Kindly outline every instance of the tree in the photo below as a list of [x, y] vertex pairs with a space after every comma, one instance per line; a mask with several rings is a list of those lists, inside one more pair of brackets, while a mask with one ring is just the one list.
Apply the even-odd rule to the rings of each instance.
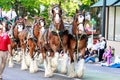
[[[54, 3], [57, 3], [57, 5], [60, 1], [61, 3], [61, 7], [63, 10], [63, 16], [67, 16], [67, 17], [71, 16], [71, 18], [74, 14], [76, 9], [81, 9], [90, 10], [90, 5], [96, 2], [97, 1], [99, 0], [0, 0], [0, 5], [2, 5], [5, 10], [9, 10], [9, 6], [13, 6], [18, 15], [20, 15], [21, 8], [23, 12], [21, 13], [25, 15], [22, 16], [26, 16], [28, 12], [29, 13], [31, 13], [28, 15], [35, 16], [33, 15], [42, 16], [47, 19], [49, 23], [51, 19], [50, 16], [50, 11], [52, 7], [53, 2]], [[41, 12], [40, 7], [40, 5], [43, 5], [45, 7], [44, 11]]]

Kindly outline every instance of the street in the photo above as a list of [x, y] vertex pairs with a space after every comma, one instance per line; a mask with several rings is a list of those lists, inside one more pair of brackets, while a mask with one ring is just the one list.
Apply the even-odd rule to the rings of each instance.
[[119, 77], [120, 73], [120, 69], [119, 68], [115, 68], [103, 67], [99, 66], [99, 64], [93, 64], [87, 63], [85, 67], [85, 73], [83, 79], [71, 78], [70, 78], [65, 75], [57, 73], [55, 73], [53, 77], [49, 78], [45, 78], [44, 75], [44, 70], [42, 69], [39, 70], [39, 72], [32, 74], [27, 71], [29, 70], [24, 71], [20, 70], [20, 66], [19, 64], [15, 64], [14, 68], [10, 68], [6, 66], [6, 68], [3, 74], [3, 80], [120, 80], [120, 75]]

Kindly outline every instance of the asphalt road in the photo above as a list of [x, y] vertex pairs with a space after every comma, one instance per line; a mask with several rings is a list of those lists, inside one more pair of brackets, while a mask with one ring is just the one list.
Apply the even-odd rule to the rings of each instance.
[[17, 64], [13, 67], [15, 68], [10, 68], [6, 66], [3, 76], [3, 80], [120, 80], [120, 69], [118, 68], [116, 68], [102, 67], [98, 64], [93, 64], [87, 63], [85, 66], [85, 73], [83, 79], [71, 78], [70, 78], [65, 75], [59, 74], [60, 73], [55, 73], [53, 77], [49, 78], [45, 78], [44, 75], [44, 70], [42, 69], [39, 70], [39, 72], [33, 74], [29, 73], [29, 72], [28, 70], [24, 71], [20, 70], [20, 65]]

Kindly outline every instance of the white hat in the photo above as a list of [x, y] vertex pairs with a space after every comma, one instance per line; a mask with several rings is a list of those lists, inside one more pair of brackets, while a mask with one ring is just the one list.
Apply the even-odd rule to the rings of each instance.
[[102, 37], [101, 40], [102, 38], [102, 40], [106, 38]]
[[100, 34], [99, 37], [100, 38], [103, 36]]

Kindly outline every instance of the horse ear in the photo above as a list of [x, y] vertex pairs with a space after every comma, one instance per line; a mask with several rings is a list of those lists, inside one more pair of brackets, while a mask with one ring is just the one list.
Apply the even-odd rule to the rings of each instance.
[[78, 11], [80, 10], [76, 9], [76, 13], [80, 12]]
[[74, 17], [74, 21], [77, 21], [76, 15], [74, 15], [73, 19]]
[[59, 3], [59, 8], [61, 5], [61, 0]]
[[52, 3], [52, 7], [56, 6], [54, 5], [56, 4]]
[[46, 26], [46, 22], [44, 17], [44, 22]]
[[85, 8], [82, 12], [83, 16], [85, 13]]

